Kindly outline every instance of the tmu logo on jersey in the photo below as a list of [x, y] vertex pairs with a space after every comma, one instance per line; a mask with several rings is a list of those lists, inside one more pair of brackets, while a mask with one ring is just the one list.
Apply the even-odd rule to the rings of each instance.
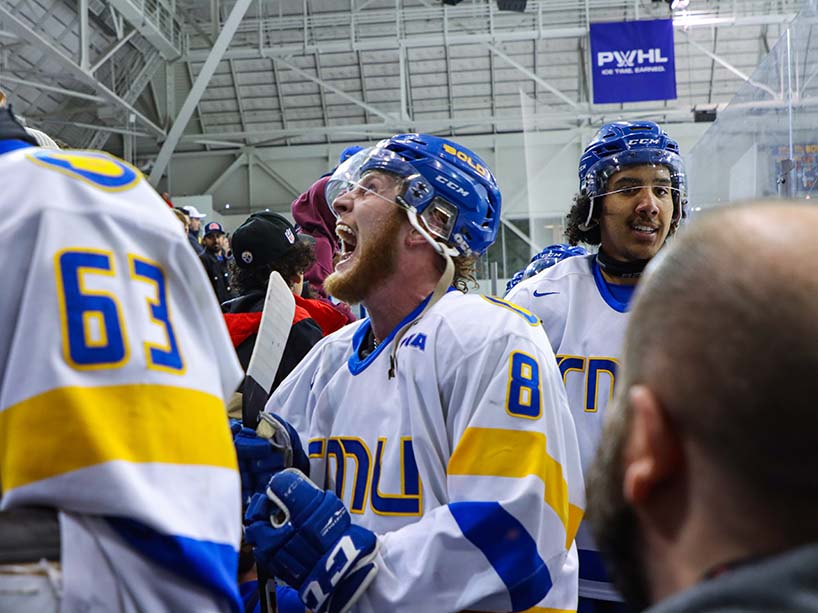
[[605, 23], [594, 23], [590, 26], [594, 99], [594, 103], [613, 103], [672, 99], [676, 98], [673, 24], [671, 19]]

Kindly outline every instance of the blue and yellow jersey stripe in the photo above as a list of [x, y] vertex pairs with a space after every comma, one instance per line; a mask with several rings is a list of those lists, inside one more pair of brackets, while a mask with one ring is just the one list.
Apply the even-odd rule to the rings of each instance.
[[538, 477], [545, 485], [545, 502], [559, 518], [566, 532], [566, 549], [570, 548], [584, 513], [581, 508], [569, 502], [568, 487], [562, 467], [548, 452], [545, 433], [505, 429], [471, 427], [465, 431], [451, 457], [447, 469], [448, 475], [463, 475], [520, 478], [532, 475]]
[[148, 384], [96, 387], [62, 387], [38, 395], [11, 406], [0, 413], [0, 481], [5, 492], [27, 484], [106, 462], [121, 461], [136, 463], [164, 463], [182, 465], [202, 465], [237, 470], [237, 462], [221, 399], [209, 394], [186, 388]]

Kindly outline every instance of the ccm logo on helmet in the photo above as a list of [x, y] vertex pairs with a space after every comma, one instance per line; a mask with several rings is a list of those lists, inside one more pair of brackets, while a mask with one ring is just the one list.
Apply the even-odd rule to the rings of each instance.
[[442, 148], [448, 153], [456, 157], [460, 160], [466, 163], [479, 174], [484, 177], [488, 178], [489, 174], [487, 169], [482, 165], [474, 162], [471, 156], [455, 148], [448, 144], [444, 143]]
[[443, 176], [437, 175], [435, 179], [437, 182], [447, 186], [450, 189], [463, 196], [468, 198], [469, 192], [450, 180]]
[[639, 145], [650, 145], [652, 144], [657, 145], [660, 143], [660, 139], [645, 138], [639, 139], [630, 139], [627, 141], [628, 145], [638, 144]]

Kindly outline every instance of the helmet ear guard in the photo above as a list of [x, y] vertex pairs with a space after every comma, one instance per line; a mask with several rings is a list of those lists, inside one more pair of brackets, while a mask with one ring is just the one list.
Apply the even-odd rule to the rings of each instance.
[[436, 197], [430, 205], [421, 213], [421, 218], [425, 224], [430, 233], [434, 236], [448, 242], [452, 237], [452, 233], [457, 217], [457, 210], [455, 206], [439, 197]]
[[396, 199], [398, 204], [405, 209], [410, 223], [441, 255], [445, 253], [451, 256], [457, 256], [459, 251], [444, 244], [449, 243], [454, 225], [457, 218], [457, 208], [440, 197], [436, 197], [423, 177], [419, 175], [412, 175], [405, 180], [405, 186], [401, 194]]
[[406, 205], [414, 207], [419, 210], [423, 209], [433, 196], [433, 191], [424, 177], [419, 174], [414, 174], [404, 179], [404, 186], [402, 198]]

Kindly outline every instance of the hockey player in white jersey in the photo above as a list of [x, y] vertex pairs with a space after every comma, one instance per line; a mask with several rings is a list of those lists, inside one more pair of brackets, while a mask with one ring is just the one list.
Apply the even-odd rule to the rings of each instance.
[[240, 611], [236, 576], [241, 525], [239, 475], [223, 403], [243, 377], [208, 280], [169, 208], [136, 169], [106, 153], [41, 149], [14, 119], [8, 109], [0, 109], [0, 178], [3, 188], [0, 230], [14, 241], [15, 266], [6, 266], [0, 316], [0, 612], [166, 613]]
[[[584, 469], [592, 461], [601, 433], [605, 409], [611, 397], [628, 314], [629, 301], [644, 267], [675, 231], [686, 213], [686, 178], [677, 143], [654, 122], [616, 122], [603, 125], [585, 149], [579, 165], [580, 190], [568, 215], [566, 234], [571, 244], [599, 245], [598, 253], [565, 260], [514, 287], [506, 299], [530, 310], [540, 318], [558, 362], [576, 425]], [[577, 537], [580, 563], [580, 612], [623, 611], [621, 600], [609, 580], [587, 527], [583, 525]]]
[[290, 422], [308, 445], [312, 482], [292, 469], [273, 476], [265, 495], [256, 495], [248, 511], [246, 537], [255, 543], [257, 560], [268, 572], [296, 587], [308, 609], [319, 612], [400, 613], [452, 613], [460, 611], [572, 611], [577, 601], [577, 563], [574, 536], [583, 513], [584, 495], [576, 436], [555, 359], [536, 316], [502, 300], [463, 293], [476, 257], [485, 252], [496, 236], [500, 214], [500, 192], [486, 164], [471, 151], [450, 141], [420, 133], [395, 136], [357, 155], [337, 169], [327, 187], [338, 217], [337, 232], [344, 245], [341, 258], [325, 285], [339, 299], [364, 304], [370, 316], [323, 339], [281, 385], [265, 407]]

